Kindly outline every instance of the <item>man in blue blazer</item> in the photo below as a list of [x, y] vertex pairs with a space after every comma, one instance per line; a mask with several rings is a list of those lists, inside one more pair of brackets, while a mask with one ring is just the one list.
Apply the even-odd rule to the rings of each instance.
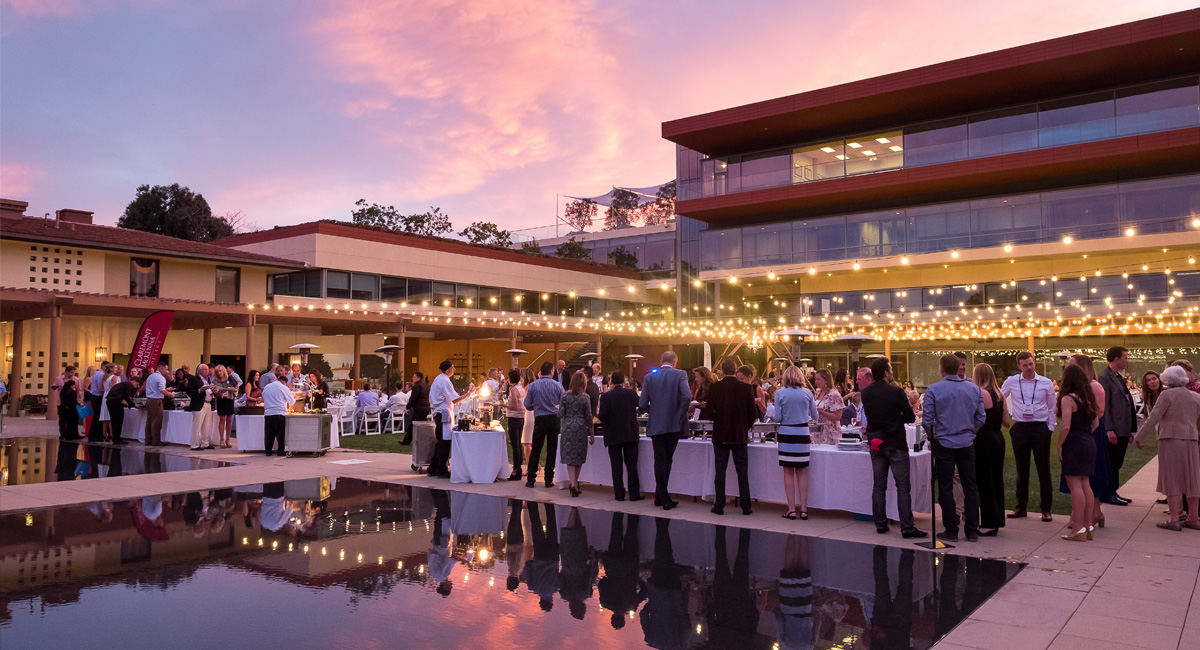
[[654, 466], [656, 486], [655, 505], [669, 510], [677, 506], [678, 502], [671, 500], [668, 486], [673, 456], [679, 439], [687, 429], [687, 412], [691, 398], [686, 372], [675, 368], [677, 361], [677, 354], [669, 351], [662, 353], [662, 365], [646, 375], [639, 403], [640, 410], [648, 414], [647, 435], [651, 437], [654, 454]]

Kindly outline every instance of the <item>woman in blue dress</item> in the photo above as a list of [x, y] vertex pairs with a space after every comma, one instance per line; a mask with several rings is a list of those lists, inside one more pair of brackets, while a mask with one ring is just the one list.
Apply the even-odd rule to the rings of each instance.
[[791, 366], [783, 373], [783, 387], [775, 393], [776, 416], [780, 423], [778, 438], [778, 455], [783, 474], [788, 510], [783, 516], [788, 519], [797, 519], [797, 505], [800, 519], [807, 519], [808, 479], [809, 452], [811, 443], [810, 426], [818, 426], [818, 415], [814, 395], [806, 385], [803, 373], [797, 366]]

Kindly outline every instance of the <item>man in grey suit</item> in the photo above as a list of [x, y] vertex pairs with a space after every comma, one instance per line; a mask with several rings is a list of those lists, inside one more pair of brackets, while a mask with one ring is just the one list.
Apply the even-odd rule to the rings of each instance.
[[647, 435], [651, 437], [654, 455], [654, 467], [656, 486], [655, 504], [668, 511], [679, 504], [670, 498], [668, 486], [673, 456], [679, 440], [687, 426], [687, 412], [691, 398], [686, 372], [675, 368], [677, 356], [674, 352], [669, 351], [662, 353], [662, 365], [645, 376], [638, 409], [648, 414]]
[[1137, 431], [1136, 414], [1131, 394], [1124, 378], [1120, 373], [1126, 370], [1128, 362], [1128, 349], [1122, 346], [1113, 346], [1107, 352], [1108, 367], [1097, 378], [1105, 392], [1104, 417], [1108, 440], [1107, 450], [1099, 449], [1098, 453], [1108, 453], [1113, 491], [1113, 496], [1106, 498], [1105, 503], [1121, 506], [1128, 505], [1131, 501], [1120, 496], [1116, 491], [1120, 484], [1119, 475], [1131, 437]]

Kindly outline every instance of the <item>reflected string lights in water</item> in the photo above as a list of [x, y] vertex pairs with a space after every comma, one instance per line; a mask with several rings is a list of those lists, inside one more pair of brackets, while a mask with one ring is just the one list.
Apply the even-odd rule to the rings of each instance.
[[[736, 528], [381, 483], [313, 479], [35, 511], [0, 517], [0, 634], [15, 647], [84, 647], [102, 643], [130, 647], [239, 647], [255, 641], [290, 647], [359, 647], [381, 645], [413, 647], [577, 647], [583, 638], [589, 648], [928, 648], [1021, 569], [1013, 563]], [[104, 625], [81, 624], [81, 614]], [[188, 615], [202, 610], [220, 618]]]

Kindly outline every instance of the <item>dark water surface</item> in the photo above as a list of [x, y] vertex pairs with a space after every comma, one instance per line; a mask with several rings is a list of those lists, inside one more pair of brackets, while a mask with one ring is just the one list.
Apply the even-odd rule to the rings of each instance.
[[62, 440], [44, 437], [0, 438], [0, 485], [18, 485], [90, 479], [131, 475], [228, 467], [236, 463], [145, 451], [141, 447], [133, 448], [127, 445], [114, 445]]
[[36, 648], [576, 648], [928, 648], [1021, 570], [1018, 564], [878, 546], [390, 484], [312, 479], [179, 495], [96, 503], [0, 516], [0, 643], [5, 650]]

